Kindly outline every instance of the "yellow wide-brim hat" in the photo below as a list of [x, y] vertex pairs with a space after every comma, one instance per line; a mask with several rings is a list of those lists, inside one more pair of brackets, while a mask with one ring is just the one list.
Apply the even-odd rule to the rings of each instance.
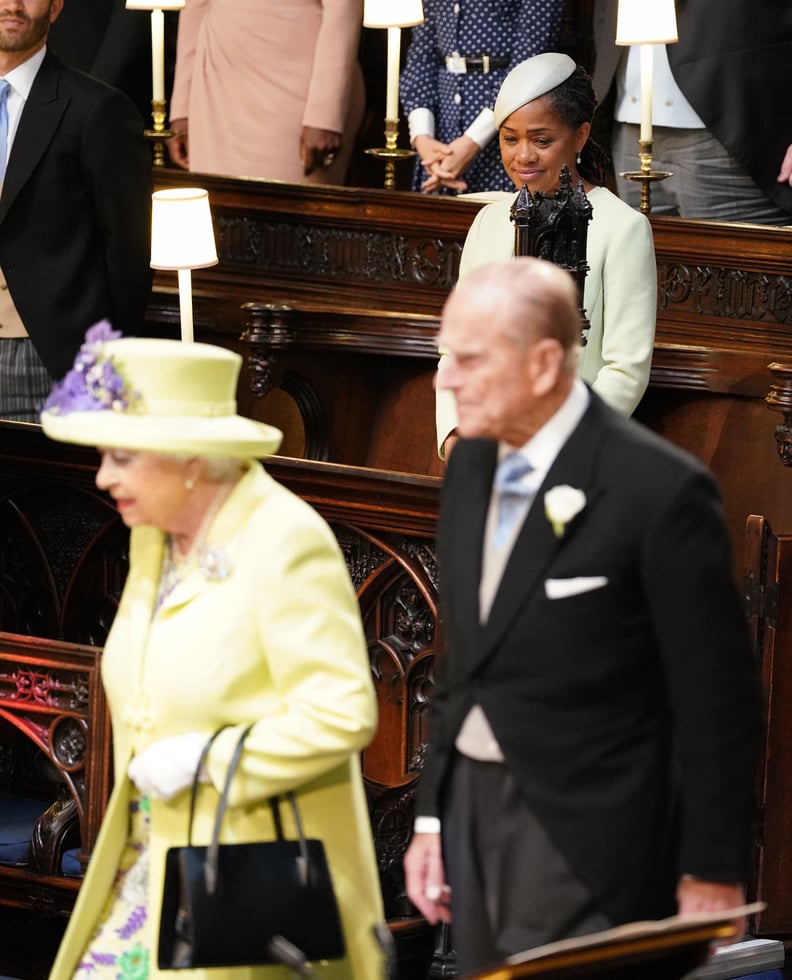
[[508, 73], [501, 86], [494, 105], [494, 121], [498, 130], [509, 115], [535, 99], [547, 94], [571, 76], [576, 69], [576, 62], [564, 53], [548, 52], [537, 55], [518, 64]]
[[44, 432], [52, 439], [75, 444], [172, 454], [250, 458], [267, 456], [275, 452], [283, 441], [280, 429], [237, 414], [236, 389], [242, 358], [235, 352], [208, 344], [159, 339], [122, 337], [104, 321], [89, 330], [71, 371], [54, 387], [40, 416]]

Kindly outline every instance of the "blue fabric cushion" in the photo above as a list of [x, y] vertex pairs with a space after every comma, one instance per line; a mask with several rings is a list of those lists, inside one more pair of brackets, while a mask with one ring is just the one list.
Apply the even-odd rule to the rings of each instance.
[[47, 809], [49, 804], [41, 800], [31, 799], [0, 791], [0, 864], [9, 865], [24, 865], [28, 863], [30, 843], [36, 821]]
[[76, 877], [83, 877], [83, 867], [77, 856], [81, 848], [74, 848], [64, 852], [61, 861], [61, 870], [64, 875]]

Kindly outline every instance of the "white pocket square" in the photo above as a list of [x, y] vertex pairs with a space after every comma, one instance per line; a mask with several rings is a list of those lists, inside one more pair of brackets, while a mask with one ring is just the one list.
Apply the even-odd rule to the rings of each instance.
[[545, 584], [545, 592], [548, 599], [560, 599], [569, 597], [602, 588], [608, 584], [608, 578], [604, 576], [582, 576], [565, 579], [546, 579]]

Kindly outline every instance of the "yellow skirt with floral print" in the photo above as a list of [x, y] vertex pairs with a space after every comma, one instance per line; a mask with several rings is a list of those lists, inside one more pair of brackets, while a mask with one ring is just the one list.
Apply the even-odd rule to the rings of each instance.
[[74, 980], [147, 980], [149, 973], [149, 954], [147, 900], [149, 853], [150, 812], [148, 797], [133, 799], [130, 803], [130, 835], [122, 855], [113, 885], [95, 931], [82, 957], [74, 975]]

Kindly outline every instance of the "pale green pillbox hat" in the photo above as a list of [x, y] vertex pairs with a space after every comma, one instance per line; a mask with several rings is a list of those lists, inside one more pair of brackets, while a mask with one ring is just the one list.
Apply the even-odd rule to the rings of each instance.
[[494, 105], [494, 124], [499, 129], [509, 115], [526, 104], [546, 94], [571, 76], [577, 67], [575, 61], [566, 54], [550, 52], [537, 55], [517, 65], [508, 73], [501, 86]]

